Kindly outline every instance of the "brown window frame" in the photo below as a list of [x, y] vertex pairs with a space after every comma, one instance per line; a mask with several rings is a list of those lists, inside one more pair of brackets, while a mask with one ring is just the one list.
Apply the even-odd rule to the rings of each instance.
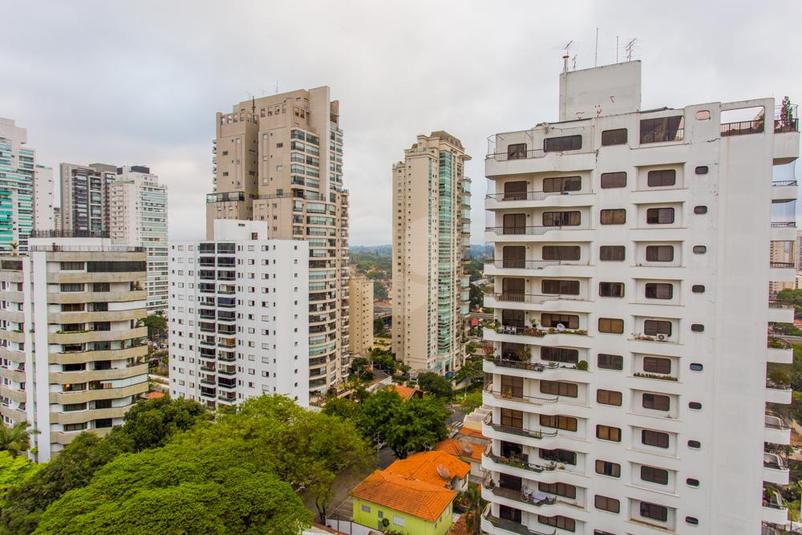
[[564, 348], [558, 347], [541, 346], [540, 351], [540, 359], [553, 362], [578, 363], [579, 357], [579, 353], [577, 349]]
[[621, 474], [621, 465], [617, 463], [600, 459], [595, 460], [595, 471], [597, 474], [604, 475], [609, 477], [620, 478]]
[[542, 213], [541, 220], [542, 226], [547, 227], [577, 226], [581, 225], [581, 211], [575, 210], [565, 210], [561, 211], [547, 211]]
[[648, 319], [643, 321], [643, 330], [645, 335], [650, 336], [658, 336], [663, 335], [667, 337], [672, 336], [673, 328], [671, 321], [665, 320], [658, 320]]
[[669, 448], [670, 444], [670, 438], [669, 434], [664, 432], [644, 429], [641, 432], [641, 442], [643, 445], [665, 449]]
[[555, 395], [565, 397], [578, 398], [578, 385], [574, 383], [570, 383], [558, 381], [541, 380], [539, 383], [540, 392], [546, 394]]
[[[620, 245], [604, 245], [600, 246], [599, 253], [599, 257], [600, 261], [625, 261], [626, 257], [626, 246]], [[619, 258], [618, 251], [623, 253]], [[614, 250], [616, 254], [611, 254]]]
[[573, 329], [579, 329], [579, 316], [577, 315], [562, 314], [556, 313], [541, 313], [541, 325], [547, 328], [555, 327], [559, 323], [563, 323], [566, 328]]
[[542, 492], [551, 494], [571, 499], [576, 499], [577, 491], [576, 487], [567, 483], [559, 482], [552, 483], [538, 482], [538, 490]]
[[623, 170], [618, 172], [612, 172], [602, 173], [600, 177], [600, 187], [603, 189], [608, 189], [625, 188], [627, 185], [627, 173]]
[[647, 187], [667, 187], [676, 185], [677, 174], [675, 169], [661, 169], [657, 170], [652, 170], [647, 173]]
[[621, 355], [600, 353], [597, 356], [597, 368], [604, 369], [619, 370], [623, 370], [623, 356]]
[[562, 415], [549, 415], [539, 414], [539, 423], [541, 427], [547, 427], [572, 432], [576, 432], [578, 428], [578, 420], [574, 417]]
[[599, 424], [596, 424], [596, 438], [601, 440], [605, 440], [613, 442], [621, 442], [622, 431], [621, 428]]
[[616, 318], [598, 318], [598, 330], [600, 333], [623, 334], [624, 330], [624, 320]]
[[621, 282], [599, 282], [599, 297], [606, 297], [623, 298], [625, 294], [625, 284]]
[[669, 395], [657, 394], [649, 392], [644, 392], [642, 395], [642, 407], [646, 409], [661, 411], [663, 412], [670, 411], [671, 404]]
[[[674, 250], [675, 249], [673, 245], [650, 245], [646, 246], [645, 255], [647, 262], [673, 262], [675, 257]], [[667, 250], [671, 250], [670, 259], [660, 259]]]
[[657, 299], [668, 300], [673, 299], [673, 284], [669, 283], [645, 283], [645, 297], [651, 299]]
[[580, 283], [578, 280], [558, 279], [543, 279], [541, 282], [541, 293], [548, 295], [579, 295], [580, 291]]
[[615, 406], [622, 406], [622, 392], [610, 390], [601, 389], [597, 389], [597, 393], [596, 398], [597, 403], [606, 405]]
[[582, 187], [582, 178], [578, 174], [573, 176], [557, 177], [548, 177], [543, 179], [543, 184], [542, 188], [544, 193], [552, 193], [577, 191], [581, 191]]
[[643, 501], [641, 501], [639, 505], [639, 513], [641, 517], [652, 519], [662, 522], [666, 522], [668, 518], [668, 508], [661, 505]]
[[541, 254], [543, 260], [568, 261], [579, 261], [581, 258], [581, 248], [577, 246], [546, 245], [542, 247]]
[[626, 224], [626, 209], [622, 208], [616, 209], [600, 209], [600, 225], [621, 225]]
[[640, 470], [640, 476], [641, 480], [662, 485], [668, 485], [669, 477], [669, 471], [664, 469], [645, 465], [641, 465]]
[[672, 364], [671, 359], [660, 357], [652, 357], [648, 356], [643, 358], [643, 368], [645, 372], [649, 373], [670, 374], [671, 372]]
[[[617, 129], [603, 130], [601, 134], [601, 146], [612, 146], [626, 144], [628, 141], [628, 128], [619, 128]], [[621, 135], [623, 131], [623, 136]]]
[[543, 143], [543, 152], [563, 152], [568, 151], [581, 150], [582, 146], [582, 136], [578, 134], [573, 135], [560, 136], [548, 138], [544, 138]]
[[600, 495], [594, 495], [594, 505], [596, 509], [605, 511], [617, 514], [620, 513], [620, 500], [613, 498]]
[[507, 160], [526, 159], [528, 154], [528, 148], [526, 143], [515, 143], [507, 146]]

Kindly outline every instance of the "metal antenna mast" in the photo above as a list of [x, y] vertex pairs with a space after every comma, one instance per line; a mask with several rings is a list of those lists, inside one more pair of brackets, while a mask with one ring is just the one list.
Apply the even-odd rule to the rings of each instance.
[[637, 42], [637, 38], [634, 38], [627, 42], [627, 43], [624, 48], [625, 48], [627, 59], [627, 61], [631, 61], [634, 50], [634, 48]]

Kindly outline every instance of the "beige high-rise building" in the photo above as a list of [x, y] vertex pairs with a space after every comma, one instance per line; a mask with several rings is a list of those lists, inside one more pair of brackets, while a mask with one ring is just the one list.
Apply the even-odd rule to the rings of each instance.
[[365, 275], [359, 272], [352, 266], [350, 270], [349, 283], [349, 307], [350, 351], [352, 355], [366, 355], [373, 345], [374, 295], [374, 282]]
[[330, 89], [326, 86], [307, 90], [298, 90], [241, 102], [234, 105], [232, 113], [218, 113], [216, 119], [214, 192], [207, 196], [207, 239], [214, 239], [214, 219], [237, 219], [267, 221], [270, 239], [305, 240], [309, 242], [309, 388], [312, 395], [323, 393], [340, 382], [349, 363], [348, 314], [348, 194], [342, 183], [342, 132], [339, 127], [339, 102], [330, 100]]
[[414, 369], [445, 373], [460, 368], [464, 354], [463, 333], [464, 317], [468, 313], [469, 281], [464, 272], [463, 260], [470, 241], [470, 180], [464, 176], [464, 162], [470, 159], [459, 139], [443, 131], [435, 131], [429, 136], [419, 135], [415, 144], [405, 151], [405, 161], [393, 165], [393, 305], [392, 346], [397, 358]]
[[83, 431], [104, 435], [122, 423], [125, 414], [141, 394], [148, 392], [147, 329], [139, 321], [146, 316], [144, 286], [146, 263], [145, 248], [113, 245], [105, 238], [68, 238], [69, 231], [36, 231], [30, 236], [28, 255], [3, 255], [0, 259], [0, 289], [2, 293], [0, 331], [0, 419], [8, 426], [26, 420], [36, 432], [31, 434], [32, 447], [36, 448], [38, 461], [45, 462]]

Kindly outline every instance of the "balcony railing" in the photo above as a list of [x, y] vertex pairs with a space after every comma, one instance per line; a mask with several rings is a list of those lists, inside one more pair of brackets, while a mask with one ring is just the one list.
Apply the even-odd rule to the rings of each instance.
[[558, 300], [581, 301], [587, 300], [581, 296], [562, 294], [525, 294], [507, 292], [503, 293], [495, 293], [491, 295], [498, 301], [519, 303], [538, 304]]
[[587, 331], [582, 329], [578, 329], [547, 327], [543, 328], [535, 327], [529, 327], [514, 325], [498, 325], [489, 327], [499, 334], [506, 334], [522, 336], [526, 336], [543, 337], [549, 334], [560, 334], [587, 335]]
[[538, 491], [523, 489], [512, 489], [501, 487], [495, 487], [491, 490], [494, 495], [518, 502], [531, 504], [536, 506], [553, 505], [557, 501], [555, 497]]
[[786, 180], [778, 180], [772, 181], [772, 187], [797, 186], [799, 182], [795, 179], [788, 179]]
[[494, 259], [485, 263], [486, 266], [491, 265], [501, 269], [541, 269], [552, 266], [572, 265], [581, 266], [586, 266], [590, 264], [586, 261], [572, 260], [534, 260], [512, 259], [509, 258], [505, 259]]
[[796, 226], [796, 222], [794, 221], [772, 221], [771, 224], [771, 228], [795, 228]]
[[491, 226], [485, 227], [485, 232], [491, 232], [498, 235], [541, 235], [550, 231], [569, 230], [589, 230], [589, 229], [580, 225], [556, 225], [552, 226]]
[[484, 455], [496, 463], [501, 464], [515, 468], [541, 473], [545, 471], [553, 471], [559, 468], [558, 463], [554, 462], [544, 465], [537, 464], [529, 462], [517, 457], [507, 457], [494, 454], [490, 445], [489, 444], [484, 454]]
[[743, 121], [724, 123], [721, 124], [720, 135], [724, 137], [739, 135], [744, 135], [760, 133], [764, 132], [764, 121], [762, 118], [757, 120]]
[[765, 414], [764, 419], [764, 424], [766, 428], [782, 430], [790, 429], [788, 425], [781, 417], [775, 415], [769, 414]]
[[531, 190], [533, 191], [511, 192], [504, 192], [492, 194], [486, 194], [486, 199], [491, 200], [495, 200], [499, 202], [531, 200], [543, 200], [550, 196], [573, 195], [579, 195], [593, 193], [586, 191], [553, 191]]
[[539, 430], [533, 430], [494, 423], [492, 420], [492, 414], [489, 414], [485, 421], [492, 429], [498, 432], [536, 439], [548, 438], [552, 438], [558, 435], [557, 431], [550, 432], [546, 432]]
[[559, 402], [559, 396], [529, 396], [525, 395], [521, 392], [512, 392], [514, 391], [504, 389], [500, 390], [494, 390], [491, 383], [484, 390], [498, 399], [539, 404]]
[[545, 363], [525, 361], [499, 357], [491, 357], [486, 360], [493, 362], [495, 366], [516, 369], [520, 369], [539, 372], [543, 372], [547, 370], [556, 370], [561, 369], [566, 370], [577, 370], [579, 369], [576, 364], [570, 364], [554, 362], [547, 362]]
[[494, 527], [520, 535], [556, 535], [556, 528], [548, 532], [536, 531], [528, 528], [522, 524], [506, 519], [496, 517], [491, 515], [491, 508], [489, 504], [483, 517]]
[[796, 263], [792, 262], [780, 262], [772, 261], [769, 263], [771, 268], [794, 268]]

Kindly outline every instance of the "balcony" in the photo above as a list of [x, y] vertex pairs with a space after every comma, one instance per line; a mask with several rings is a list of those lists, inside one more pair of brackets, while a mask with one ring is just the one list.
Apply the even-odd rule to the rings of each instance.
[[[525, 438], [539, 440], [545, 438], [553, 438], [558, 435], [557, 431], [547, 432], [540, 430], [533, 430], [494, 423], [492, 419], [492, 412], [483, 420], [483, 434], [487, 437], [494, 438], [492, 433], [485, 432], [485, 428], [505, 435], [512, 435]], [[518, 442], [514, 440], [508, 440], [504, 437], [498, 437], [511, 442]]]
[[489, 472], [498, 471], [498, 466], [502, 464], [505, 468], [504, 471], [522, 478], [530, 477], [529, 473], [535, 473], [540, 474], [544, 472], [551, 472], [564, 469], [564, 467], [553, 461], [547, 464], [541, 464], [531, 463], [519, 457], [506, 457], [492, 453], [492, 446], [489, 444], [484, 453], [482, 461], [482, 468]]
[[763, 457], [763, 461], [764, 471], [763, 480], [768, 483], [784, 486], [789, 484], [790, 476], [790, 470], [785, 460], [778, 454], [770, 452], [764, 452]]
[[762, 521], [773, 524], [783, 525], [788, 522], [788, 510], [780, 493], [779, 490], [769, 485], [764, 485], [763, 490], [763, 494], [761, 516]]
[[781, 338], [772, 337], [768, 337], [766, 353], [766, 361], [772, 363], [785, 364], [789, 364], [793, 363], [793, 350], [790, 344]]
[[799, 137], [799, 120], [798, 116], [797, 105], [790, 105], [786, 101], [782, 106], [776, 107], [774, 115], [774, 165], [780, 165], [789, 163], [798, 158], [800, 142]]
[[482, 518], [481, 527], [483, 532], [504, 535], [510, 534], [519, 535], [556, 535], [556, 528], [546, 532], [533, 530], [524, 525], [514, 521], [500, 518], [491, 515], [491, 507], [489, 504]]
[[794, 309], [793, 305], [787, 304], [774, 300], [769, 300], [768, 308], [768, 321], [774, 323], [793, 323], [794, 317]]
[[796, 225], [795, 221], [771, 221], [770, 226], [770, 233], [769, 237], [770, 241], [796, 241]]
[[776, 383], [767, 378], [766, 385], [766, 402], [788, 405], [792, 403], [792, 390], [790, 386], [791, 385]]
[[523, 277], [532, 276], [565, 276], [588, 277], [592, 276], [591, 269], [582, 269], [590, 267], [588, 261], [570, 260], [527, 260], [515, 258], [493, 260], [484, 264], [484, 275], [489, 276], [501, 275], [506, 276], [519, 276]]
[[557, 207], [591, 206], [594, 202], [595, 193], [586, 191], [566, 191], [560, 192], [529, 191], [525, 192], [507, 192], [487, 194], [485, 198], [485, 210], [525, 208], [542, 206]]
[[491, 384], [484, 388], [483, 397], [486, 405], [496, 406], [509, 409], [529, 411], [530, 407], [520, 407], [521, 404], [537, 405], [552, 404], [559, 401], [559, 396], [528, 396], [519, 391], [493, 389], [493, 385]]
[[764, 441], [774, 444], [783, 445], [790, 445], [791, 432], [790, 428], [784, 420], [778, 416], [767, 412], [764, 417]]
[[[506, 292], [485, 295], [484, 305], [489, 307], [516, 310], [570, 311], [575, 312], [590, 312], [590, 302], [583, 296], [567, 294], [531, 294]], [[536, 307], [526, 305], [541, 305]]]
[[[532, 225], [527, 226], [489, 226], [485, 228], [485, 239], [489, 242], [525, 242], [538, 241], [539, 238], [548, 235], [548, 240], [585, 241], [590, 241], [591, 228], [580, 225], [556, 225], [552, 226]], [[567, 235], [554, 234], [568, 231]]]
[[789, 179], [787, 180], [778, 180], [772, 181], [772, 202], [781, 202], [795, 200], [798, 195], [798, 184], [796, 179]]

